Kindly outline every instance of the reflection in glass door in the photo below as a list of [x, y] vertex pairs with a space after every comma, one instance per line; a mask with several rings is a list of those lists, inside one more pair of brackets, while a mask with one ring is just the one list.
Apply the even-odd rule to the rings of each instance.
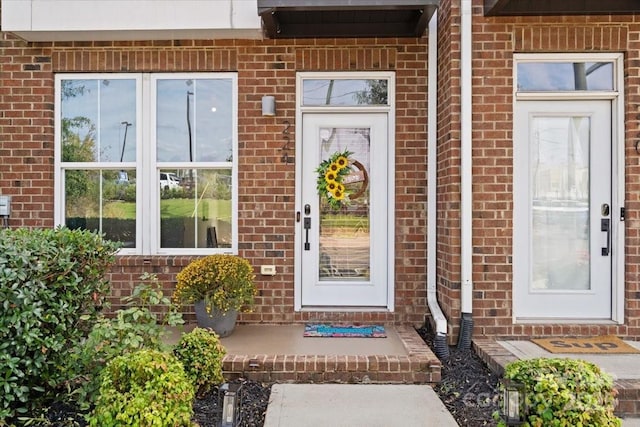
[[589, 243], [591, 235], [589, 221], [589, 192], [590, 136], [591, 120], [589, 116], [578, 115], [574, 116], [532, 116], [531, 162], [532, 220], [532, 290], [591, 290]]
[[[329, 165], [329, 173], [332, 168], [337, 169], [337, 173], [342, 175], [341, 183], [344, 188], [335, 200], [340, 202], [338, 207], [327, 198], [321, 197], [319, 207], [319, 242], [320, 248], [318, 277], [320, 281], [344, 280], [351, 281], [367, 281], [370, 274], [370, 230], [369, 212], [370, 202], [369, 197], [368, 176], [371, 172], [370, 161], [370, 128], [340, 128], [320, 127], [320, 150], [322, 161]], [[331, 153], [348, 153], [348, 156], [332, 156]], [[340, 173], [341, 161], [346, 172]], [[335, 161], [331, 161], [333, 157], [337, 157]]]

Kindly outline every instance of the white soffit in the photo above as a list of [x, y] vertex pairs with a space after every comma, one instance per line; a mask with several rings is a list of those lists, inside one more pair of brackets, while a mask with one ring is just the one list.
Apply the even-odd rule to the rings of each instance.
[[2, 5], [2, 31], [11, 32], [29, 41], [118, 40], [136, 40], [198, 38], [262, 38], [260, 18], [257, 13], [257, 0], [0, 0]]

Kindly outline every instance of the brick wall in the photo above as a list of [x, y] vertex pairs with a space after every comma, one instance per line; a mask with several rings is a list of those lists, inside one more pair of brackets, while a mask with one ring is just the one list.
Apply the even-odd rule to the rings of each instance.
[[[54, 103], [53, 78], [55, 72], [136, 72], [237, 71], [239, 79], [239, 203], [240, 254], [249, 258], [254, 265], [276, 264], [279, 274], [273, 277], [258, 276], [260, 295], [255, 312], [241, 316], [245, 322], [295, 322], [309, 320], [341, 320], [421, 323], [427, 311], [425, 298], [426, 266], [426, 39], [234, 41], [188, 41], [64, 43], [27, 43], [0, 32], [0, 194], [13, 195], [11, 227], [53, 227], [53, 107]], [[640, 338], [640, 168], [634, 143], [640, 138], [640, 117], [637, 113], [640, 96], [640, 18], [631, 16], [484, 18], [481, 0], [474, 0], [473, 15], [473, 192], [473, 265], [475, 334], [500, 336], [614, 334]], [[512, 127], [513, 52], [568, 52], [623, 52], [625, 56], [625, 194], [627, 211], [626, 232], [625, 325], [512, 325]], [[397, 88], [396, 135], [396, 313], [293, 313], [294, 165], [279, 162], [284, 120], [295, 122], [295, 76], [297, 71], [352, 71], [395, 70]], [[460, 314], [460, 94], [459, 88], [460, 12], [457, 1], [443, 0], [439, 13], [439, 67], [437, 263], [438, 298], [450, 322], [450, 339], [455, 340]], [[114, 299], [129, 292], [141, 271], [157, 272], [168, 291], [173, 290], [175, 275], [190, 259], [185, 257], [121, 257], [112, 272]], [[276, 95], [278, 118], [261, 117], [259, 99], [266, 94]]]
[[[515, 336], [613, 334], [640, 339], [640, 243], [639, 222], [640, 171], [635, 144], [640, 136], [640, 119], [637, 113], [640, 87], [640, 16], [506, 17], [483, 17], [483, 0], [473, 0], [473, 271], [474, 293], [474, 335]], [[513, 170], [512, 166], [513, 110], [513, 53], [530, 53], [534, 52], [623, 52], [625, 56], [625, 193], [627, 213], [626, 234], [625, 321], [623, 325], [588, 325], [572, 324], [512, 325], [512, 270]], [[459, 84], [459, 2], [443, 0], [439, 15], [440, 35], [440, 97], [438, 168], [438, 275], [439, 299], [452, 324], [450, 330], [456, 333], [459, 321], [459, 201]]]
[[53, 88], [51, 55], [46, 49], [34, 48], [3, 33], [0, 34], [0, 194], [12, 196], [12, 208], [11, 225], [33, 227], [53, 227], [53, 193], [52, 189], [54, 152], [53, 135], [54, 123], [53, 118], [54, 92]]
[[[54, 74], [58, 72], [154, 72], [233, 71], [238, 73], [239, 103], [239, 252], [255, 265], [272, 264], [277, 266], [278, 275], [271, 277], [257, 276], [260, 293], [255, 311], [241, 316], [243, 322], [295, 322], [309, 320], [338, 320], [391, 322], [421, 324], [426, 314], [426, 94], [427, 58], [426, 39], [308, 40], [259, 41], [247, 40], [124, 42], [76, 42], [26, 43], [2, 33], [0, 49], [0, 159], [0, 193], [13, 195], [12, 227], [53, 227]], [[396, 313], [336, 313], [316, 312], [293, 313], [295, 165], [280, 162], [284, 120], [289, 120], [292, 142], [295, 123], [295, 77], [297, 71], [396, 71], [397, 92], [396, 129]], [[130, 291], [142, 271], [156, 272], [168, 292], [175, 286], [175, 274], [189, 261], [189, 257], [158, 257], [126, 256], [119, 259], [110, 276], [113, 287], [113, 303]], [[262, 95], [276, 95], [277, 118], [261, 117], [260, 102]]]
[[460, 63], [459, 59], [460, 43], [460, 28], [459, 21], [456, 17], [459, 13], [459, 7], [451, 2], [442, 2], [438, 15], [438, 109], [438, 118], [437, 163], [438, 167], [437, 194], [437, 277], [438, 299], [445, 314], [449, 321], [449, 337], [452, 341], [457, 333], [460, 314], [461, 251], [460, 236], [460, 158]]

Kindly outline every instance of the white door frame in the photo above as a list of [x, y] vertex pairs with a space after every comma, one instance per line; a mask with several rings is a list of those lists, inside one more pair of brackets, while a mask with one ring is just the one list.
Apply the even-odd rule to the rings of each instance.
[[[613, 214], [602, 214], [601, 205], [611, 203], [611, 100], [519, 101], [513, 117], [518, 125], [514, 133], [514, 207], [514, 283], [518, 284], [514, 291], [514, 310], [519, 318], [611, 319], [612, 261], [617, 255], [612, 251], [602, 256], [601, 250], [611, 233], [600, 231], [602, 217], [609, 222], [619, 219]], [[559, 143], [574, 122], [570, 118], [581, 117], [582, 130], [572, 129], [578, 140], [567, 141], [566, 149], [573, 146], [579, 166], [588, 166], [588, 181], [584, 181], [585, 176], [576, 170], [575, 197], [588, 201], [587, 207], [574, 204], [569, 208], [561, 208], [549, 205], [548, 197], [557, 197], [555, 185], [562, 187], [562, 183], [553, 180], [544, 172], [551, 172], [551, 154], [563, 156], [559, 153], [551, 151], [553, 142]], [[543, 163], [541, 197], [542, 206], [552, 210], [533, 211], [531, 203], [535, 198], [533, 170], [536, 159]], [[543, 136], [539, 136], [534, 127], [536, 119], [546, 123]], [[544, 239], [534, 239], [536, 229], [547, 230]], [[555, 131], [549, 121], [555, 119], [554, 126], [568, 125], [561, 131]], [[571, 283], [590, 285], [586, 288], [571, 289]], [[585, 249], [589, 255], [587, 260], [579, 260], [579, 255]], [[587, 215], [586, 231], [581, 228], [585, 219], [579, 212]], [[535, 268], [534, 257], [538, 260], [540, 271]], [[539, 151], [531, 149], [537, 142]], [[576, 227], [570, 227], [574, 220], [578, 222]], [[572, 209], [563, 213], [557, 209]], [[536, 270], [540, 275], [534, 280]], [[571, 199], [571, 195], [565, 194], [566, 199]], [[563, 268], [557, 266], [564, 263]]]
[[[516, 105], [517, 101], [536, 100], [610, 100], [612, 112], [611, 123], [612, 156], [611, 199], [612, 252], [614, 257], [612, 261], [611, 319], [607, 322], [624, 323], [625, 257], [625, 225], [621, 213], [625, 205], [625, 150], [624, 97], [624, 55], [620, 53], [563, 53], [561, 54], [514, 54], [514, 74], [513, 111], [516, 112]], [[540, 92], [519, 92], [517, 88], [517, 64], [523, 62], [571, 62], [574, 61], [603, 62], [613, 62], [613, 91]], [[549, 319], [518, 319], [518, 314], [514, 305], [513, 316], [513, 323], [548, 323]], [[553, 319], [553, 323], [575, 323], [581, 320], [571, 319]], [[515, 280], [516, 273], [514, 268], [514, 280], [512, 286], [513, 295], [518, 292]], [[519, 227], [521, 218], [516, 218], [514, 213], [513, 228]], [[602, 321], [594, 321], [590, 319], [582, 319], [589, 323], [602, 323]], [[516, 183], [514, 171], [514, 188]], [[514, 133], [516, 124], [514, 119]]]
[[[385, 113], [387, 117], [387, 142], [389, 155], [387, 159], [387, 184], [388, 194], [387, 219], [388, 224], [387, 231], [387, 306], [383, 309], [393, 312], [395, 301], [395, 72], [301, 72], [296, 74], [296, 109], [295, 132], [295, 168], [296, 180], [295, 195], [296, 199], [294, 217], [295, 233], [294, 258], [294, 311], [310, 310], [315, 311], [381, 311], [381, 307], [302, 307], [302, 268], [301, 253], [303, 245], [303, 236], [302, 227], [298, 219], [302, 217], [303, 207], [301, 179], [303, 168], [302, 161], [303, 114], [308, 113]], [[304, 106], [303, 101], [303, 81], [307, 79], [386, 79], [388, 83], [388, 106]]]

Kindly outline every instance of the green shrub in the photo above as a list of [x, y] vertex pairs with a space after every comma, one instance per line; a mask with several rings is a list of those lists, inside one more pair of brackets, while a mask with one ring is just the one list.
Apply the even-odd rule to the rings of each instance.
[[95, 398], [99, 384], [98, 376], [108, 361], [118, 356], [142, 349], [161, 350], [163, 346], [162, 339], [167, 332], [165, 325], [176, 326], [184, 323], [181, 314], [170, 308], [164, 315], [159, 315], [150, 309], [154, 306], [171, 306], [171, 300], [164, 295], [156, 275], [145, 273], [140, 278], [141, 282], [135, 287], [131, 296], [122, 299], [127, 308], [116, 311], [114, 319], [102, 317], [94, 326], [87, 339], [80, 347], [76, 355], [78, 365], [80, 369], [77, 383], [79, 387], [74, 392], [75, 399], [80, 406], [86, 408]]
[[521, 360], [508, 364], [505, 369], [504, 377], [524, 385], [525, 398], [523, 407], [526, 413], [524, 426], [538, 427], [581, 426], [603, 427], [608, 426], [621, 426], [621, 421], [614, 415], [615, 397], [616, 393], [613, 387], [613, 380], [609, 375], [601, 371], [599, 367], [589, 362], [580, 360], [549, 358], [539, 358], [528, 360]]
[[174, 199], [193, 198], [193, 192], [185, 188], [181, 187], [175, 188], [167, 188], [161, 189], [161, 199]]
[[222, 373], [222, 362], [227, 350], [222, 346], [216, 333], [211, 330], [202, 328], [195, 328], [194, 330], [182, 336], [179, 342], [174, 349], [174, 354], [183, 364], [185, 371], [195, 386], [199, 395], [205, 394], [214, 386], [221, 384], [224, 380]]
[[109, 285], [104, 279], [104, 273], [113, 262], [119, 244], [105, 240], [99, 235], [87, 231], [59, 228], [55, 229], [0, 229], [0, 418], [10, 423], [17, 415], [34, 411], [56, 395], [58, 389], [72, 374], [68, 362], [70, 353], [80, 340], [84, 338], [97, 318], [101, 296], [109, 292]]
[[191, 426], [192, 404], [194, 397], [194, 388], [185, 373], [181, 363], [172, 355], [153, 350], [142, 350], [125, 355], [116, 357], [108, 363], [102, 373], [99, 394], [94, 411], [89, 416], [90, 426], [155, 426], [162, 427]]

